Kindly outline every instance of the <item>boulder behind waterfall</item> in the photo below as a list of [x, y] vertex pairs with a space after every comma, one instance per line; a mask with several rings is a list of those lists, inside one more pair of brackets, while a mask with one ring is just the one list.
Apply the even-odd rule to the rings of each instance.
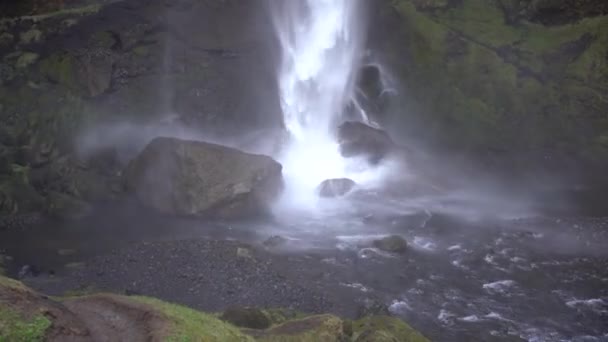
[[366, 156], [373, 164], [377, 163], [397, 148], [397, 147], [385, 131], [371, 127], [363, 123], [359, 122], [347, 121], [340, 125], [337, 132], [342, 156], [349, 157]]
[[329, 179], [324, 181], [317, 187], [317, 191], [320, 197], [338, 197], [343, 196], [352, 190], [357, 184], [352, 180], [347, 178], [340, 178], [338, 179]]
[[125, 173], [127, 187], [132, 191], [141, 203], [164, 214], [229, 218], [240, 218], [267, 214], [270, 202], [275, 199], [282, 189], [282, 166], [277, 162], [268, 156], [249, 154], [236, 149], [204, 142], [183, 140], [172, 138], [161, 137], [153, 140], [145, 148], [130, 164]]

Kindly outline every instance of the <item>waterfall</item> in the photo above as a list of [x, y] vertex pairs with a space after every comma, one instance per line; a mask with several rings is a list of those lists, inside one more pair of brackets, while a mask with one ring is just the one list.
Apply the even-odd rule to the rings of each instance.
[[[276, 31], [282, 51], [282, 61], [278, 72], [281, 103], [285, 127], [290, 135], [278, 159], [283, 165], [287, 186], [286, 193], [287, 199], [293, 206], [314, 205], [317, 200], [315, 189], [321, 181], [331, 178], [347, 177], [359, 182], [370, 176], [360, 162], [344, 159], [340, 154], [334, 131], [342, 119], [346, 106], [352, 101], [355, 76], [361, 55], [365, 29], [362, 18], [362, 2], [358, 0], [287, 0], [273, 3], [273, 15]], [[359, 110], [361, 120], [365, 120], [363, 111]]]

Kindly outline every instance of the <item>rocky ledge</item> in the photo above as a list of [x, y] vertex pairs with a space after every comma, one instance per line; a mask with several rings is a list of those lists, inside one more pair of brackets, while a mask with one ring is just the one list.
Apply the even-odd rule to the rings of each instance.
[[425, 337], [398, 319], [384, 316], [368, 316], [356, 321], [344, 320], [333, 315], [310, 315], [284, 310], [262, 310], [250, 308], [231, 308], [222, 314], [201, 312], [148, 297], [99, 294], [73, 297], [51, 298], [33, 291], [18, 281], [0, 276], [0, 340], [15, 341], [93, 341], [101, 340], [124, 341], [276, 341], [428, 341]]

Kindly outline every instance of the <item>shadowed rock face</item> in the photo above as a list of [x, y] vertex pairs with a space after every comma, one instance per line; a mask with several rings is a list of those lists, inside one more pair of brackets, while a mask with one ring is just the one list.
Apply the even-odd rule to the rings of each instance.
[[341, 178], [339, 179], [329, 179], [324, 181], [319, 185], [317, 189], [319, 196], [324, 197], [338, 197], [343, 196], [352, 190], [357, 184], [352, 180], [347, 178]]
[[238, 150], [214, 144], [170, 138], [155, 138], [131, 163], [126, 172], [126, 180], [127, 186], [143, 204], [166, 214], [234, 218], [251, 217], [266, 214], [271, 203], [282, 190], [282, 182], [281, 165], [268, 156], [248, 154]]
[[[126, 143], [107, 136], [120, 132], [122, 122], [134, 127], [151, 126], [178, 130], [184, 127], [196, 132], [222, 131], [222, 138], [260, 129], [274, 129], [282, 124], [274, 69], [278, 52], [273, 45], [273, 27], [262, 0], [242, 1], [203, 1], [181, 0], [173, 1], [115, 0], [26, 0], [28, 1], [0, 1], [0, 137], [0, 216], [15, 216], [35, 212], [54, 212], [58, 206], [69, 216], [74, 216], [65, 204], [113, 199], [121, 193], [115, 181], [125, 162], [156, 135], [139, 136], [141, 130], [132, 134]], [[83, 144], [82, 139], [100, 134], [102, 139], [93, 138], [93, 145]], [[63, 203], [54, 203], [60, 197]]]
[[338, 128], [338, 138], [341, 154], [345, 157], [354, 157], [361, 156], [368, 157], [373, 164], [377, 163], [396, 148], [394, 143], [385, 131], [371, 127], [359, 122], [349, 122], [342, 123]]

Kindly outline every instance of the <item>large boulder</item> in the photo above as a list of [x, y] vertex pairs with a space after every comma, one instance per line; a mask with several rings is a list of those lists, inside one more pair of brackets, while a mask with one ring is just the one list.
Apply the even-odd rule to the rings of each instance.
[[236, 149], [214, 144], [196, 141], [189, 141], [172, 138], [161, 137], [153, 140], [130, 164], [125, 173], [127, 188], [132, 191], [142, 204], [165, 214], [230, 218], [250, 217], [265, 214], [271, 201], [278, 195], [282, 187], [282, 166], [271, 158], [266, 156], [249, 154]]
[[324, 181], [318, 186], [317, 190], [320, 197], [337, 197], [342, 196], [346, 194], [352, 190], [357, 184], [352, 180], [347, 178], [339, 178], [337, 179], [329, 179]]
[[373, 164], [377, 163], [390, 153], [396, 149], [396, 145], [385, 131], [377, 129], [360, 122], [347, 121], [340, 125], [337, 132], [342, 156], [347, 157], [366, 156]]

